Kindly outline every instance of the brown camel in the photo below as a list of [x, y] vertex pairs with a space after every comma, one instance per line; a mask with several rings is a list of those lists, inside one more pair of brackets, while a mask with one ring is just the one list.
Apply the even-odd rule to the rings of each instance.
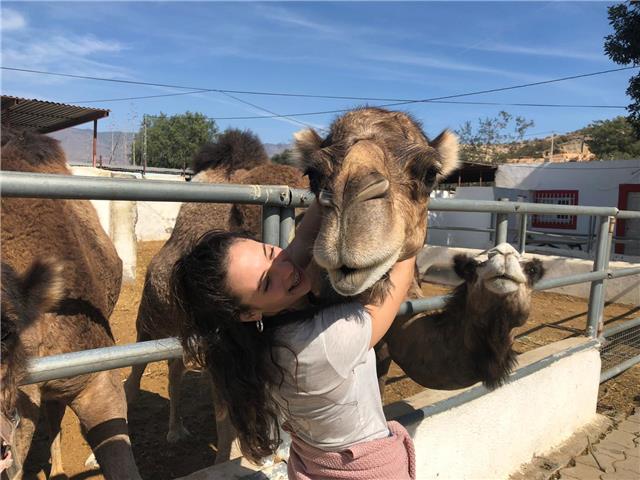
[[532, 286], [543, 277], [544, 271], [540, 260], [521, 261], [518, 253], [509, 243], [503, 243], [488, 252], [488, 258], [481, 260], [458, 254], [454, 259], [454, 271], [465, 281], [452, 292], [441, 311], [396, 319], [385, 339], [388, 345], [390, 356], [412, 380], [427, 388], [448, 390], [467, 387], [479, 381], [492, 389], [502, 385], [517, 362], [513, 346], [512, 329], [524, 325], [529, 315]]
[[457, 168], [457, 138], [446, 130], [432, 141], [428, 140], [418, 123], [405, 113], [389, 111], [377, 108], [360, 108], [344, 114], [332, 123], [329, 134], [323, 139], [311, 128], [295, 134], [297, 155], [309, 179], [311, 189], [324, 209], [322, 224], [314, 246], [314, 258], [317, 264], [326, 270], [334, 290], [342, 296], [353, 296], [367, 291], [370, 299], [384, 295], [388, 281], [387, 273], [395, 262], [413, 256], [423, 245], [425, 236], [429, 195], [436, 183]]
[[[122, 264], [111, 241], [101, 227], [95, 210], [89, 201], [24, 198], [1, 198], [2, 219], [1, 232], [2, 260], [18, 272], [24, 272], [36, 258], [55, 258], [62, 266], [63, 295], [53, 313], [38, 316], [19, 336], [27, 357], [39, 357], [115, 345], [108, 321], [119, 295], [122, 272]], [[111, 479], [140, 479], [128, 437], [126, 401], [118, 373], [112, 370], [65, 379], [60, 379], [18, 388], [17, 407], [21, 420], [15, 436], [14, 461], [21, 467], [29, 450], [39, 416], [40, 405], [44, 404], [55, 447], [59, 441], [60, 425], [67, 404], [79, 418], [84, 435], [91, 446], [106, 478]], [[63, 152], [57, 141], [47, 136], [4, 128], [2, 132], [2, 170], [70, 175]], [[60, 457], [52, 459], [51, 476], [63, 473]], [[22, 478], [21, 468], [13, 478]]]
[[[2, 263], [0, 267], [1, 311], [1, 322], [0, 329], [2, 333], [0, 364], [0, 380], [2, 387], [0, 394], [0, 432], [1, 442], [0, 473], [13, 465], [13, 455], [11, 449], [14, 444], [14, 436], [20, 417], [17, 410], [18, 386], [26, 375], [26, 354], [20, 336], [36, 319], [56, 306], [62, 296], [63, 288], [60, 265], [49, 262], [36, 261], [21, 277], [9, 265]], [[59, 459], [59, 442], [52, 450], [52, 458]], [[14, 470], [20, 470], [17, 464]]]
[[[181, 317], [180, 310], [175, 307], [170, 289], [170, 275], [175, 262], [191, 248], [201, 235], [213, 229], [247, 230], [261, 238], [261, 210], [260, 206], [201, 203], [184, 203], [181, 207], [171, 237], [154, 257], [148, 267], [136, 323], [138, 342], [179, 335]], [[269, 163], [264, 147], [255, 135], [247, 131], [227, 130], [213, 144], [205, 145], [195, 158], [192, 167], [196, 174], [193, 178], [193, 182], [288, 185], [295, 187], [308, 188], [308, 183], [302, 178], [302, 172], [294, 167]], [[181, 359], [168, 360], [170, 409], [168, 442], [176, 442], [189, 435], [179, 415], [179, 396], [182, 377], [187, 368]], [[235, 434], [224, 409], [213, 392], [216, 415], [218, 449], [216, 456], [216, 464], [228, 460], [232, 454], [231, 450]], [[138, 365], [133, 367], [125, 385], [128, 402], [134, 401], [140, 389], [140, 381], [146, 365]]]

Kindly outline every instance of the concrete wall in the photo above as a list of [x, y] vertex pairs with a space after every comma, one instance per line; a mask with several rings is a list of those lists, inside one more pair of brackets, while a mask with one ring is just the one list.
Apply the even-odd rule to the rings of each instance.
[[[433, 246], [425, 246], [419, 253], [417, 258], [418, 268], [423, 279], [427, 281], [449, 285], [458, 285], [460, 280], [452, 270], [452, 258], [460, 252], [474, 257], [482, 251], [478, 249], [452, 248]], [[593, 260], [570, 258], [552, 255], [541, 255], [528, 252], [524, 255], [524, 259], [538, 258], [542, 261], [546, 270], [545, 279], [549, 279], [591, 272], [593, 268]], [[640, 305], [640, 275], [634, 275], [605, 281], [605, 300], [630, 305]], [[589, 299], [590, 282], [551, 289], [545, 291], [575, 296], [580, 298]], [[638, 267], [640, 263], [634, 263], [619, 261], [610, 261], [610, 269], [616, 269]]]
[[[137, 216], [137, 209], [136, 202], [125, 201], [91, 200], [95, 208], [102, 227], [113, 242], [117, 252], [123, 263], [123, 282], [131, 282], [135, 281], [137, 258], [137, 241], [135, 233], [135, 228]], [[135, 175], [112, 172], [90, 167], [80, 167], [76, 166], [71, 168], [73, 175], [83, 176], [123, 178], [135, 178]]]
[[[444, 480], [506, 479], [535, 456], [549, 452], [570, 437], [572, 433], [596, 420], [596, 407], [600, 370], [600, 358], [596, 342], [578, 338], [572, 338], [536, 349], [519, 356], [519, 368], [512, 375], [509, 383], [490, 393], [481, 385], [451, 392], [426, 390], [404, 401], [391, 404], [385, 408], [386, 418], [397, 420], [405, 426], [414, 440], [417, 459], [417, 479]], [[182, 480], [200, 480], [241, 478], [250, 479], [286, 479], [286, 465], [282, 462], [260, 469], [259, 473], [245, 461], [237, 460], [223, 465], [207, 468], [182, 478]]]

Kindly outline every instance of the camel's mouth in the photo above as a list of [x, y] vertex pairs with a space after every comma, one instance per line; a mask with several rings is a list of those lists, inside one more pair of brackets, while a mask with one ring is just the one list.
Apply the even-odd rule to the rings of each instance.
[[484, 282], [487, 289], [493, 293], [500, 295], [504, 295], [512, 293], [518, 290], [523, 283], [524, 283], [521, 278], [506, 274], [502, 274], [489, 278]]
[[395, 253], [383, 261], [369, 267], [355, 268], [344, 265], [337, 269], [328, 269], [327, 271], [332, 286], [337, 293], [343, 296], [354, 296], [359, 294], [370, 288], [388, 272], [398, 258], [399, 252]]

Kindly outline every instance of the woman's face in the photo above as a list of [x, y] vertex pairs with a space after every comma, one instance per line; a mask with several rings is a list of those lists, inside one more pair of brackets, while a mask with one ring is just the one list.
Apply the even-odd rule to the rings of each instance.
[[242, 239], [233, 243], [229, 249], [228, 274], [228, 285], [232, 293], [239, 297], [243, 304], [248, 305], [253, 311], [247, 321], [258, 320], [262, 314], [269, 315], [278, 313], [291, 307], [299, 300], [310, 291], [311, 285], [309, 280], [301, 269], [293, 263], [286, 251], [278, 247], [246, 239]]

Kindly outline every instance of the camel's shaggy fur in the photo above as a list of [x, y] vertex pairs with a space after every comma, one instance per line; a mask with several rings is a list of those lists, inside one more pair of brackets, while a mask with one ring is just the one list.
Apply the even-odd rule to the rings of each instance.
[[[467, 387], [479, 381], [492, 389], [502, 385], [517, 362], [513, 346], [512, 330], [525, 323], [529, 315], [532, 287], [544, 276], [544, 269], [540, 260], [520, 261], [517, 252], [509, 244], [502, 244], [493, 250], [499, 252], [489, 260], [483, 262], [460, 254], [454, 258], [454, 270], [464, 281], [449, 297], [443, 309], [435, 313], [420, 314], [412, 318], [400, 318], [395, 321], [385, 339], [388, 343], [390, 356], [414, 381], [428, 388], [449, 390]], [[492, 288], [492, 283], [507, 283], [509, 288], [503, 291]], [[503, 266], [510, 263], [508, 272]]]

